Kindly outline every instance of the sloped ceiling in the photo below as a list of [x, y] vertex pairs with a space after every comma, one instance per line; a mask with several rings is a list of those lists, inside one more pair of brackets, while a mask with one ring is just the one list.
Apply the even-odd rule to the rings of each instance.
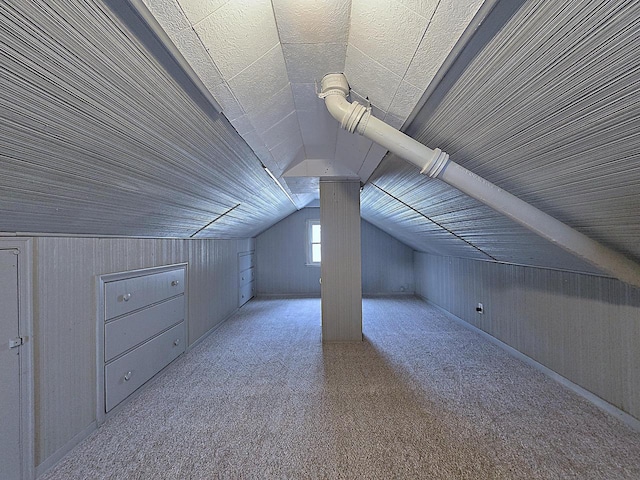
[[[495, 35], [481, 42], [473, 36], [451, 68], [441, 67], [483, 2], [387, 0], [379, 2], [328, 0], [320, 10], [317, 2], [144, 0], [224, 111], [221, 116], [149, 32], [127, 2], [106, 0], [41, 2], [0, 2], [0, 162], [0, 232], [228, 238], [253, 236], [313, 199], [318, 178], [282, 178], [283, 171], [304, 160], [338, 163], [368, 180], [362, 194], [362, 217], [418, 250], [440, 254], [598, 273], [595, 269], [437, 180], [428, 179], [396, 157], [379, 148], [362, 138], [339, 130], [315, 95], [315, 81], [328, 71], [344, 70], [353, 88], [352, 98], [371, 102], [373, 113], [405, 131], [426, 145], [443, 148], [457, 162], [580, 231], [636, 261], [640, 260], [640, 47], [636, 38], [640, 25], [640, 5], [634, 1], [603, 2], [595, 0], [568, 2], [518, 0], [516, 12]], [[267, 165], [284, 184], [292, 202], [260, 166]], [[407, 119], [425, 90], [426, 104]], [[263, 12], [254, 19], [248, 11]]]
[[316, 85], [326, 73], [345, 72], [349, 79], [353, 98], [370, 105], [376, 116], [397, 127], [403, 124], [442, 64], [482, 4], [484, 0], [428, 0], [333, 0], [315, 1], [283, 0], [142, 0], [221, 106], [224, 113], [266, 166], [285, 182], [292, 193], [317, 193], [317, 178], [302, 179], [297, 173], [283, 174], [304, 161], [304, 168], [297, 171], [354, 176], [366, 181], [386, 152], [382, 147], [338, 129], [338, 125], [316, 95]]
[[[217, 113], [153, 36], [140, 15], [142, 0], [89, 0], [85, 2], [50, 1], [46, 2], [3, 2], [0, 7], [2, 44], [0, 143], [3, 166], [0, 227], [1, 232], [196, 237], [252, 236], [317, 197], [317, 178], [282, 177], [284, 170], [304, 160], [321, 162], [367, 179], [386, 151], [366, 140], [342, 132], [315, 94], [315, 83], [327, 72], [345, 70], [351, 77], [354, 97], [371, 104], [374, 113], [400, 126], [482, 3], [481, 1], [343, 0], [316, 2], [276, 0], [143, 0], [224, 112]], [[280, 179], [286, 194], [262, 171], [262, 163]]]
[[[636, 261], [640, 260], [640, 62], [640, 3], [632, 1], [606, 2], [587, 0], [574, 2], [528, 1], [470, 64], [437, 104], [428, 102], [406, 131], [424, 144], [446, 150], [456, 162], [578, 230]], [[423, 176], [394, 156], [387, 157], [376, 171], [362, 194], [362, 216], [421, 251], [598, 273], [595, 269], [439, 181]]]
[[[296, 210], [293, 204], [261, 167], [259, 159], [224, 117], [188, 93], [168, 70], [177, 70], [164, 51], [152, 42], [145, 44], [130, 30], [135, 27], [144, 34], [143, 25], [125, 25], [101, 1], [59, 2], [0, 2], [0, 162], [0, 231], [71, 234], [196, 237], [250, 237]], [[131, 9], [129, 17], [133, 22], [137, 18]]]

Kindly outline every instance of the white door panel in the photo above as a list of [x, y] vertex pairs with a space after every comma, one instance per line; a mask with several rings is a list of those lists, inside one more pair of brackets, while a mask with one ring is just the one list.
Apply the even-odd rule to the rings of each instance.
[[16, 250], [0, 250], [0, 400], [1, 410], [0, 419], [0, 463], [2, 470], [0, 474], [4, 480], [17, 480], [21, 478], [20, 406], [21, 391], [20, 386], [20, 362], [19, 355], [21, 347], [10, 348], [10, 342], [17, 339], [19, 334], [18, 311], [18, 256]]

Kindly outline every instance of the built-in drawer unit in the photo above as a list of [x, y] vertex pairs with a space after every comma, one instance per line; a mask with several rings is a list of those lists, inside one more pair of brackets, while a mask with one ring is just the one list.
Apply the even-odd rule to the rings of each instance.
[[242, 272], [241, 270], [240, 274], [240, 286], [245, 285], [254, 281], [255, 271], [256, 270], [252, 267], [248, 269]]
[[255, 263], [255, 256], [253, 251], [248, 251], [246, 252], [242, 252], [238, 254], [239, 268], [240, 272], [244, 271], [255, 266], [254, 261]]
[[105, 333], [104, 337], [105, 355], [104, 361], [107, 362], [128, 350], [171, 327], [183, 321], [185, 309], [184, 294], [121, 317], [109, 322], [104, 325]]
[[253, 297], [255, 293], [255, 255], [253, 251], [243, 252], [238, 254], [239, 280], [239, 307], [243, 305]]
[[240, 288], [239, 297], [239, 306], [243, 305], [253, 297], [255, 293], [254, 282], [252, 282], [246, 285], [245, 285]]
[[97, 366], [98, 370], [98, 421], [102, 422], [108, 413], [186, 350], [186, 264], [175, 265], [103, 275], [98, 278]]
[[164, 272], [105, 283], [105, 316], [107, 320], [174, 296], [184, 293], [184, 269]]
[[150, 339], [136, 348], [105, 365], [105, 379], [106, 413], [121, 402], [176, 358], [184, 352], [185, 336], [183, 325], [179, 324], [161, 334]]

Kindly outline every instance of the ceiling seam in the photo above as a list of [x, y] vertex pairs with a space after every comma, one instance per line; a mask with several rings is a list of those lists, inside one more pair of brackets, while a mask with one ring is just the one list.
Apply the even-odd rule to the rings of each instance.
[[[418, 50], [424, 39], [442, 0], [438, 0], [438, 2], [435, 7], [431, 15], [428, 19], [428, 21], [420, 39], [404, 72], [402, 76], [401, 75], [401, 80], [392, 97], [389, 106], [390, 109], [397, 95], [397, 94], [400, 89], [410, 67], [416, 56]], [[415, 87], [424, 92], [426, 89], [421, 89], [413, 84], [409, 84]], [[389, 116], [389, 111], [385, 111], [385, 119], [388, 114]]]
[[[220, 72], [220, 78], [222, 78], [224, 83], [226, 83], [224, 78], [210, 52], [208, 48], [204, 43], [201, 38], [198, 32], [195, 28], [195, 24], [193, 24], [187, 15], [179, 1], [177, 1], [176, 4], [189, 24], [189, 28], [193, 31], [196, 36], [198, 41], [207, 53], [207, 55], [216, 69], [219, 74]], [[200, 23], [216, 12], [214, 11], [196, 23]]]
[[369, 183], [376, 188], [408, 208], [449, 233], [459, 239], [488, 257], [494, 261], [498, 262], [499, 260], [472, 243], [467, 240], [446, 227], [438, 222], [432, 219], [412, 206], [408, 204], [399, 198], [388, 192], [374, 183], [373, 181]]
[[192, 238], [199, 233], [204, 230], [217, 221], [221, 218], [228, 214], [235, 209], [241, 205], [239, 202], [238, 204], [224, 212], [192, 234], [189, 238]]
[[[307, 156], [305, 141], [302, 133], [302, 128], [300, 122], [299, 116], [297, 114], [298, 110], [295, 104], [295, 100], [291, 86], [289, 66], [283, 47], [284, 44], [280, 35], [280, 28], [277, 17], [275, 8], [273, 4], [273, 0], [270, 1], [270, 2], [274, 18], [274, 22], [276, 27], [276, 31], [278, 36], [278, 40], [280, 45], [287, 73], [287, 77], [289, 89], [291, 90], [292, 98], [294, 98], [294, 104], [296, 116], [298, 127], [302, 141], [302, 145], [304, 154], [305, 161], [308, 157]], [[288, 165], [283, 168], [281, 166], [280, 169], [282, 170], [281, 177], [287, 169], [292, 167], [292, 165]], [[277, 162], [275, 158], [273, 159]], [[286, 183], [286, 180], [283, 181]]]

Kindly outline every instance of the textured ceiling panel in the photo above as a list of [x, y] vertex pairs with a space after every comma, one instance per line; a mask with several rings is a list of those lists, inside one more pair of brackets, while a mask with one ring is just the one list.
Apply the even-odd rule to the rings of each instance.
[[264, 100], [269, 98], [275, 95], [289, 84], [286, 67], [280, 44], [277, 44], [260, 58], [227, 82], [238, 100], [246, 112], [251, 112], [262, 110]]
[[292, 95], [291, 86], [288, 84], [269, 98], [264, 99], [260, 109], [252, 111], [247, 114], [258, 133], [261, 133], [270, 128], [296, 109]]
[[[399, 2], [417, 13], [425, 17], [430, 18], [438, 5], [442, 3], [442, 0], [399, 0]], [[472, 3], [468, 1], [464, 3]]]
[[343, 129], [339, 129], [337, 135], [337, 140], [336, 159], [354, 172], [358, 172], [364, 163], [365, 158], [372, 146], [373, 142], [364, 137], [359, 135], [351, 134]]
[[529, 1], [476, 58], [434, 111], [421, 111], [408, 131], [425, 144], [446, 150], [455, 161], [587, 235], [640, 261], [640, 87], [640, 4], [635, 1], [604, 2], [591, 0], [573, 2]]
[[361, 178], [368, 179], [374, 171], [377, 166], [382, 158], [387, 154], [387, 150], [383, 147], [375, 143], [373, 143], [366, 156], [363, 163], [358, 171]]
[[393, 97], [401, 82], [402, 77], [394, 73], [352, 45], [348, 45], [345, 67], [345, 72], [351, 88], [358, 94], [363, 97], [367, 97], [372, 104], [386, 112], [392, 101]]
[[[177, 0], [168, 0], [160, 2], [155, 2], [152, 0], [143, 0], [148, 7], [153, 9], [153, 13], [156, 18], [162, 25], [167, 34], [172, 35], [177, 34], [190, 27], [190, 21], [188, 17], [191, 11], [178, 4]], [[200, 0], [192, 0], [185, 3], [193, 5], [197, 3], [204, 5]], [[204, 14], [201, 18], [204, 18]]]
[[479, 1], [439, 0], [437, 9], [432, 14], [429, 26], [417, 49], [410, 65], [406, 72], [404, 80], [418, 88], [423, 90], [427, 87], [438, 71], [446, 58], [483, 3]]
[[302, 193], [315, 194], [319, 187], [319, 177], [287, 177], [286, 181], [290, 188], [292, 192], [297, 194]]
[[226, 219], [226, 228], [218, 230], [221, 237], [244, 237], [267, 227], [292, 211], [294, 207], [261, 167], [253, 152], [222, 116], [201, 110], [155, 58], [101, 2], [81, 2], [52, 1], [45, 3], [20, 2], [0, 4], [0, 41], [3, 45], [0, 73], [0, 156], [4, 171], [0, 179], [0, 231], [150, 236], [192, 236], [204, 226], [234, 208], [237, 215]]
[[204, 44], [211, 53], [218, 68], [226, 79], [231, 79], [280, 43], [270, 0], [234, 0], [228, 2], [198, 23], [193, 26]]
[[294, 111], [267, 130], [262, 135], [263, 138], [267, 147], [271, 150], [282, 143], [300, 134], [300, 130], [296, 111]]
[[351, 6], [351, 0], [325, 0], [321, 2], [315, 1], [283, 0], [272, 0], [273, 5], [278, 24], [281, 43], [301, 43], [305, 44], [324, 43], [333, 43], [346, 44], [349, 30], [349, 22]]
[[[185, 58], [201, 80], [208, 89], [212, 90], [224, 82], [221, 74], [217, 68], [211, 61], [209, 54], [202, 42], [192, 29], [187, 26], [181, 31], [174, 34], [174, 41], [176, 46], [182, 51]], [[228, 105], [223, 105], [225, 111], [229, 109]], [[228, 99], [220, 99], [226, 102]]]
[[414, 86], [403, 80], [400, 84], [397, 91], [387, 112], [383, 119], [387, 123], [399, 129], [412, 111], [422, 94], [422, 90]]
[[323, 43], [321, 44], [283, 44], [283, 49], [288, 71], [289, 79], [292, 83], [313, 83], [322, 79], [325, 74], [333, 72], [344, 72], [344, 62], [346, 51], [346, 44]]
[[423, 36], [429, 22], [429, 18], [418, 14], [395, 0], [352, 0], [352, 18], [349, 39], [349, 44], [397, 75], [403, 77]]
[[[180, 0], [180, 6], [184, 13], [192, 24], [196, 24], [217, 10], [230, 0]], [[163, 3], [161, 2], [153, 2], [156, 3]]]
[[300, 110], [314, 110], [320, 108], [324, 108], [324, 101], [319, 98], [316, 94], [316, 85], [313, 83], [295, 83], [291, 85], [292, 91], [296, 108]]
[[305, 159], [304, 144], [299, 130], [291, 136], [285, 139], [285, 141], [279, 144], [269, 151], [278, 165], [278, 169], [273, 172], [279, 176], [291, 165], [295, 165]]

